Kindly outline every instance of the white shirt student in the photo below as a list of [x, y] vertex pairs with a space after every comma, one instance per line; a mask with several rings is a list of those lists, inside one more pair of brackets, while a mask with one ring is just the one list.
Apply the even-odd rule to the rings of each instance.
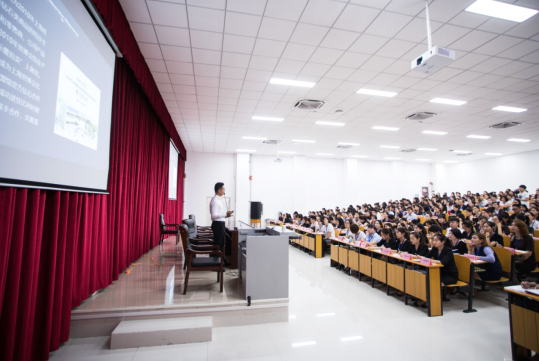
[[529, 207], [529, 201], [530, 197], [528, 192], [527, 191], [525, 186], [521, 185], [519, 188], [518, 200], [519, 199], [521, 203], [521, 205], [526, 205], [526, 207]]
[[327, 218], [324, 218], [324, 223], [321, 227], [320, 225], [319, 232], [325, 233], [323, 238], [329, 242], [330, 242], [329, 238], [334, 236], [334, 230], [333, 226], [329, 223]]

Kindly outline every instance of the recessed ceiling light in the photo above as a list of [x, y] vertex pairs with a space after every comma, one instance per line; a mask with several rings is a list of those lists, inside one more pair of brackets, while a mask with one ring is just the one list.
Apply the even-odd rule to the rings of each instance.
[[531, 142], [529, 141], [531, 140], [527, 139], [512, 138], [508, 139], [507, 140], [507, 141], [518, 142]]
[[288, 151], [278, 151], [278, 153], [285, 154], [295, 154], [298, 152]]
[[361, 144], [357, 143], [353, 143], [339, 142], [338, 145], [345, 145], [354, 146], [358, 146]]
[[471, 151], [457, 150], [453, 150], [454, 153], [463, 154], [471, 153]]
[[362, 336], [353, 336], [351, 337], [347, 337], [341, 338], [339, 339], [343, 342], [357, 340], [363, 339]]
[[430, 161], [430, 159], [414, 159], [417, 161]]
[[457, 161], [456, 161], [447, 160], [443, 162], [447, 163], [458, 163], [458, 161]]
[[336, 314], [334, 313], [324, 313], [322, 314], [318, 314], [315, 316], [320, 317], [333, 316]]
[[323, 156], [332, 156], [335, 154], [321, 153], [316, 153], [316, 155]]
[[504, 106], [499, 106], [491, 109], [494, 110], [510, 112], [518, 113], [522, 112], [527, 111], [527, 109], [521, 108], [510, 107]]
[[399, 130], [399, 128], [391, 127], [377, 126], [373, 126], [372, 129], [379, 130], [395, 131]]
[[421, 133], [425, 134], [440, 135], [445, 135], [449, 133], [445, 132], [435, 131], [430, 131], [426, 130], [428, 131], [424, 131]]
[[317, 343], [314, 341], [307, 341], [309, 342], [292, 343], [292, 347], [298, 347], [311, 345], [315, 345]]
[[242, 137], [242, 139], [255, 140], [265, 140], [268, 138], [262, 137], [253, 137], [246, 136]]
[[400, 148], [400, 146], [395, 146], [381, 145], [380, 148], [383, 148], [396, 149]]
[[449, 99], [439, 98], [435, 98], [431, 100], [430, 101], [430, 102], [437, 103], [452, 105], [456, 105], [459, 106], [467, 103], [466, 101], [462, 101]]
[[499, 153], [485, 153], [485, 155], [496, 156], [500, 156], [504, 154]]
[[501, 2], [489, 0], [478, 0], [464, 10], [466, 11], [507, 20], [517, 22], [522, 22], [537, 14], [538, 10], [531, 9]]
[[335, 122], [323, 121], [316, 121], [315, 124], [322, 125], [340, 126], [344, 126], [346, 124], [344, 123]]
[[383, 159], [392, 160], [400, 160], [400, 158], [386, 157]]
[[257, 120], [274, 121], [284, 121], [284, 118], [269, 117], [265, 116], [254, 116], [253, 115], [252, 120]]
[[382, 91], [368, 89], [362, 88], [357, 91], [357, 93], [362, 94], [373, 95], [378, 96], [389, 97], [393, 97], [399, 93], [392, 92]]
[[275, 78], [271, 78], [270, 81], [271, 84], [275, 84], [292, 86], [305, 87], [310, 88], [314, 87], [316, 83], [312, 82], [308, 82], [302, 81], [283, 79]]
[[292, 142], [303, 143], [315, 143], [315, 141], [313, 140], [305, 140], [293, 139]]
[[427, 148], [417, 148], [418, 151], [437, 151], [437, 149]]
[[236, 149], [236, 152], [250, 152], [248, 153], [256, 152], [256, 150], [239, 149], [238, 149]]
[[468, 135], [467, 138], [480, 139], [487, 139], [491, 138], [490, 136], [474, 135]]
[[366, 158], [369, 156], [363, 155], [352, 155], [352, 157], [362, 158]]

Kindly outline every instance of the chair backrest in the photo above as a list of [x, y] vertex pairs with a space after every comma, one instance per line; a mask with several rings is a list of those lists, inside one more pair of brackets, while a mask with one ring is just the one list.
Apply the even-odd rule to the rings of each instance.
[[182, 246], [186, 256], [189, 251], [189, 243], [188, 228], [185, 224], [181, 224], [183, 225], [180, 225], [180, 233], [182, 245]]
[[502, 267], [502, 271], [505, 272], [510, 273], [511, 271], [511, 251], [505, 248], [493, 247], [493, 249], [497, 256], [500, 262]]
[[535, 229], [534, 232], [534, 237], [539, 237], [539, 229]]
[[535, 252], [536, 262], [539, 262], [539, 255], [538, 257], [539, 251], [539, 241], [534, 241], [534, 248]]
[[195, 221], [191, 219], [184, 219], [181, 223], [187, 227], [188, 236], [191, 238], [196, 238], [197, 236], [197, 231], [195, 223]]
[[471, 262], [469, 258], [455, 254], [454, 257], [455, 262], [458, 270], [458, 280], [468, 283], [470, 278], [470, 268]]
[[510, 247], [511, 239], [509, 236], [503, 236], [503, 241], [504, 247]]
[[164, 214], [162, 213], [160, 214], [159, 215], [159, 222], [161, 231], [163, 231], [167, 228], [165, 227]]
[[190, 214], [188, 218], [194, 220], [195, 222], [196, 225], [196, 218], [194, 214]]

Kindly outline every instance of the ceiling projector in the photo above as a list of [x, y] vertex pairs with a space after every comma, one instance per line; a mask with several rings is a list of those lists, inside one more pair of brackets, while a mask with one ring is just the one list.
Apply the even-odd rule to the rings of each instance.
[[435, 72], [450, 63], [455, 60], [455, 51], [448, 49], [435, 46], [428, 51], [412, 61], [411, 64], [411, 70], [412, 70], [427, 74], [431, 74]]

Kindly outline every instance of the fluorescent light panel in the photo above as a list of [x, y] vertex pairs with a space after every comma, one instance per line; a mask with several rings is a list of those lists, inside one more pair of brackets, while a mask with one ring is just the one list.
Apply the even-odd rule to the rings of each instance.
[[422, 132], [423, 134], [440, 135], [444, 135], [448, 134], [447, 132], [433, 131], [429, 131], [427, 130]]
[[497, 107], [491, 109], [493, 110], [510, 112], [519, 113], [526, 111], [527, 111], [527, 109], [521, 108], [510, 107], [504, 106], [499, 106]]
[[357, 93], [362, 94], [373, 95], [378, 96], [389, 97], [393, 97], [399, 93], [392, 92], [382, 91], [362, 88], [357, 91]]
[[400, 129], [398, 128], [393, 127], [377, 126], [373, 126], [372, 129], [379, 130], [396, 131]]
[[384, 159], [391, 160], [400, 160], [400, 158], [389, 157], [385, 157]]
[[512, 138], [508, 139], [507, 140], [507, 141], [518, 142], [531, 142], [529, 141], [531, 140], [527, 139]]
[[464, 154], [471, 153], [471, 151], [457, 150], [455, 150], [452, 152], [460, 154]]
[[399, 146], [395, 146], [381, 145], [380, 148], [384, 148], [395, 149], [401, 148]]
[[347, 145], [354, 146], [358, 146], [361, 144], [357, 143], [353, 143], [339, 142], [338, 145]]
[[480, 139], [488, 139], [492, 138], [490, 136], [474, 135], [468, 135], [467, 138]]
[[449, 99], [439, 98], [435, 98], [431, 100], [430, 101], [430, 102], [437, 103], [460, 106], [467, 103], [466, 101], [462, 101]]
[[311, 345], [315, 345], [317, 343], [314, 341], [306, 341], [308, 342], [292, 343], [292, 347], [299, 347]]
[[346, 124], [344, 123], [335, 122], [323, 121], [316, 121], [315, 124], [322, 125], [340, 126], [344, 126]]
[[517, 22], [522, 22], [535, 15], [539, 11], [532, 9], [523, 7], [501, 2], [489, 0], [478, 0], [464, 10], [466, 11], [488, 16], [507, 20]]
[[485, 153], [485, 155], [496, 156], [500, 156], [504, 154], [499, 153]]
[[311, 140], [303, 140], [296, 139], [292, 140], [292, 142], [307, 143], [315, 143], [315, 141]]
[[310, 88], [314, 87], [316, 83], [312, 82], [299, 81], [295, 80], [283, 79], [275, 78], [271, 78], [270, 80], [270, 84], [286, 85], [290, 86], [305, 87]]
[[265, 116], [254, 116], [253, 115], [252, 120], [257, 120], [274, 121], [284, 121], [284, 118], [269, 117]]
[[325, 156], [332, 156], [335, 154], [321, 153], [316, 153], [316, 155]]
[[242, 137], [242, 139], [253, 140], [265, 140], [268, 138], [262, 137], [253, 137], [246, 136]]
[[357, 340], [363, 339], [362, 336], [353, 336], [351, 337], [347, 337], [341, 338], [339, 339], [343, 342]]
[[427, 148], [417, 148], [418, 151], [437, 151], [437, 149]]
[[239, 149], [238, 149], [236, 149], [236, 152], [256, 152], [256, 150]]

